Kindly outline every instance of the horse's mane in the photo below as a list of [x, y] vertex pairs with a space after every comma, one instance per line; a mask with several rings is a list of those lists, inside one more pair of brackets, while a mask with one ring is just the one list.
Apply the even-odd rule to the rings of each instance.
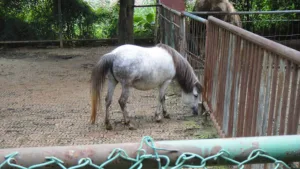
[[185, 93], [191, 93], [195, 84], [198, 80], [191, 66], [185, 58], [183, 58], [181, 54], [174, 49], [167, 45], [160, 43], [155, 46], [158, 47], [159, 47], [165, 50], [172, 56], [175, 67], [176, 73], [175, 77], [177, 80], [182, 89]]

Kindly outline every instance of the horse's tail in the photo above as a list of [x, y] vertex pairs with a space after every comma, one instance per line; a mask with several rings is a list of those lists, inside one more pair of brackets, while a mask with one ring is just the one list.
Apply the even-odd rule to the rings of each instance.
[[99, 109], [101, 109], [101, 97], [100, 93], [103, 87], [103, 85], [105, 81], [106, 75], [108, 72], [112, 67], [115, 56], [115, 55], [110, 53], [102, 56], [99, 61], [95, 66], [92, 71], [91, 78], [91, 99], [92, 103], [91, 120], [92, 124], [94, 124], [96, 119], [97, 105], [98, 103], [99, 105]]

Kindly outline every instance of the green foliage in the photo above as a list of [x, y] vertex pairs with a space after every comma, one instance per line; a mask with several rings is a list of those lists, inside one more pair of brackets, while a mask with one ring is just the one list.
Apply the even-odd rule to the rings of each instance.
[[[58, 39], [59, 35], [58, 6], [58, 0], [0, 0], [0, 40], [39, 40]], [[92, 7], [84, 0], [61, 0], [62, 22], [63, 33], [64, 39], [88, 39], [113, 38], [117, 37], [117, 32], [119, 13], [119, 4], [117, 3], [110, 7], [104, 6], [96, 8]], [[156, 8], [136, 8], [134, 15], [134, 32], [136, 37], [152, 37], [154, 33], [154, 28]], [[153, 0], [149, 2], [144, 1], [144, 4], [156, 4]]]
[[[58, 39], [59, 34], [58, 19], [58, 0], [0, 0], [0, 40], [39, 40]], [[113, 38], [117, 37], [119, 10], [119, 5], [118, 3], [110, 7], [103, 7], [93, 8], [84, 0], [61, 0], [63, 33], [64, 39], [70, 39]], [[276, 32], [278, 34], [283, 32], [289, 29], [298, 30], [297, 24], [294, 25], [290, 22], [286, 22], [286, 20], [296, 19], [300, 19], [299, 14], [259, 14], [261, 15], [254, 14], [252, 15], [240, 15], [243, 22], [243, 27], [253, 32], [260, 34], [267, 33], [271, 34]], [[250, 0], [250, 7], [247, 6], [246, 0], [239, 0], [234, 5], [238, 11], [247, 11], [289, 10], [300, 9], [300, 1], [284, 1], [262, 0]], [[155, 28], [156, 7], [147, 8], [135, 8], [134, 15], [134, 37], [153, 37]], [[186, 0], [186, 6], [188, 11], [192, 10], [194, 3], [190, 0]], [[155, 0], [145, 0], [142, 4], [155, 4]]]
[[119, 15], [119, 6], [120, 5], [116, 4], [111, 7], [113, 8], [99, 8], [96, 12], [99, 18], [98, 24], [96, 26], [95, 24], [96, 30], [96, 37], [99, 38], [113, 38], [117, 36], [118, 21]]
[[[7, 17], [5, 20], [5, 27], [1, 27], [0, 39], [2, 39], [6, 40], [6, 39], [10, 40], [14, 40], [25, 39], [29, 37], [35, 37], [36, 35], [35, 31], [34, 30], [31, 25], [27, 23], [22, 20], [17, 18]], [[4, 23], [0, 25], [4, 25]]]
[[[136, 8], [134, 12], [134, 35], [137, 37], [153, 37], [155, 28], [155, 24], [156, 8], [154, 7], [150, 7], [146, 8]], [[154, 4], [153, 2], [152, 4]]]
[[195, 3], [193, 0], [185, 0], [185, 7], [186, 9], [184, 10], [189, 11], [193, 11], [193, 10]]
[[[98, 17], [95, 11], [85, 2], [81, 0], [63, 0], [61, 1], [62, 15], [63, 29], [67, 31], [64, 35], [65, 40], [66, 39], [83, 38], [89, 39], [90, 38], [94, 38], [94, 31], [95, 33], [94, 24], [98, 21]], [[57, 2], [59, 1], [54, 1], [53, 12], [54, 16], [58, 14], [58, 8]]]
[[4, 24], [0, 24], [0, 40], [29, 40], [36, 39], [34, 40], [45, 39], [50, 39], [56, 36], [55, 33], [54, 21], [53, 23], [54, 18], [51, 14], [50, 10], [52, 5], [51, 1], [46, 1], [43, 3], [39, 3], [43, 1], [41, 0], [22, 1], [18, 0], [4, 0], [0, 2], [0, 14], [1, 12], [0, 22]]
[[[283, 35], [290, 29], [291, 29], [295, 26], [293, 22], [290, 22], [290, 20], [300, 19], [300, 15], [292, 14], [253, 14], [249, 15], [240, 15], [243, 22], [244, 21], [253, 21], [251, 22], [244, 22], [243, 27], [250, 31], [254, 32], [263, 36], [280, 34]], [[250, 8], [248, 9], [247, 5], [244, 0], [236, 3], [235, 6], [238, 11], [262, 11], [285, 10], [293, 10], [300, 9], [300, 1], [285, 1], [263, 0], [254, 0], [250, 1]], [[299, 31], [299, 29], [295, 27], [294, 31]]]

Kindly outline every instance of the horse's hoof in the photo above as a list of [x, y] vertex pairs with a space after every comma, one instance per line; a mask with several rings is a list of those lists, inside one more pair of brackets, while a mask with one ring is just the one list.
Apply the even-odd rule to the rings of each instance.
[[129, 130], [137, 130], [137, 128], [133, 126], [129, 126]]
[[162, 121], [161, 118], [162, 117], [156, 117], [155, 121], [158, 123]]
[[165, 117], [163, 118], [170, 119], [170, 115], [169, 114], [165, 114], [164, 116]]
[[198, 113], [197, 112], [193, 112], [193, 116], [198, 116]]
[[126, 124], [129, 128], [129, 130], [136, 130], [136, 127], [131, 123], [133, 122], [129, 122]]
[[113, 129], [111, 124], [109, 123], [110, 124], [106, 124], [106, 130], [112, 130]]

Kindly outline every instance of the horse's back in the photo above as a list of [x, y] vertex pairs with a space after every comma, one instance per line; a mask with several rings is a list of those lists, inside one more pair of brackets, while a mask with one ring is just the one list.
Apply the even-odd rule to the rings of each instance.
[[112, 51], [112, 53], [116, 55], [119, 60], [122, 60], [123, 63], [133, 64], [130, 62], [138, 62], [140, 63], [145, 62], [149, 65], [149, 62], [154, 62], [158, 64], [159, 66], [161, 63], [165, 63], [162, 65], [169, 64], [173, 64], [173, 60], [171, 56], [163, 49], [158, 47], [145, 47], [128, 44], [120, 46]]
[[169, 57], [167, 52], [161, 48], [155, 46], [153, 47], [144, 47], [130, 44], [126, 44], [121, 46], [119, 46], [111, 52], [119, 56], [124, 57], [132, 57], [138, 55], [140, 56], [138, 57], [147, 57], [145, 58], [154, 57], [158, 57], [162, 59], [164, 57]]
[[172, 79], [175, 75], [175, 68], [174, 68], [172, 56], [168, 54], [165, 50], [158, 47], [144, 47], [133, 45], [126, 44], [128, 45], [123, 45], [115, 49], [112, 53], [117, 56], [115, 62], [114, 60], [114, 65], [113, 70], [119, 80], [127, 80], [132, 81], [133, 85], [137, 88], [142, 89], [149, 89], [161, 84], [167, 79]]

